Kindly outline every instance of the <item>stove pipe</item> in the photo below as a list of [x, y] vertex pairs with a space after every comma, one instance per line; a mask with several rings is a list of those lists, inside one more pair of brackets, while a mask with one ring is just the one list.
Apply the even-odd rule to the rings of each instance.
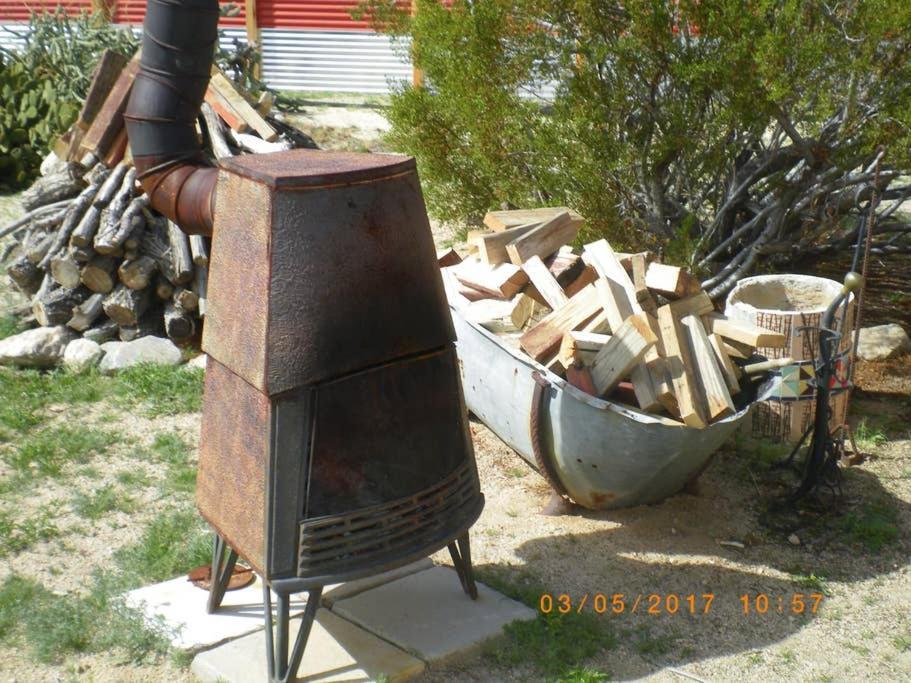
[[141, 63], [124, 117], [134, 162], [141, 184], [151, 199], [151, 206], [180, 226], [186, 233], [208, 235], [212, 233], [214, 194], [218, 171], [208, 165], [200, 150], [195, 125], [209, 80], [218, 33], [219, 4], [217, 0], [149, 0], [144, 25]]

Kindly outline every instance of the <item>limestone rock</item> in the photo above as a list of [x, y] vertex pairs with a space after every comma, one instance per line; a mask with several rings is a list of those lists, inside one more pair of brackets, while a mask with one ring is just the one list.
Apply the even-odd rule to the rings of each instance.
[[166, 365], [178, 365], [182, 360], [181, 351], [170, 340], [152, 336], [147, 336], [128, 342], [107, 342], [100, 347], [106, 354], [99, 365], [102, 372], [111, 373], [143, 363]]
[[43, 368], [52, 367], [58, 364], [62, 358], [67, 345], [75, 336], [74, 332], [63, 326], [55, 327], [41, 327], [23, 332], [0, 341], [0, 364]]
[[899, 324], [887, 324], [860, 329], [858, 355], [862, 360], [872, 361], [887, 360], [911, 351], [911, 341], [907, 332]]
[[68, 344], [63, 356], [63, 362], [66, 367], [72, 371], [79, 372], [88, 369], [97, 365], [105, 353], [99, 344], [88, 339], [79, 338], [72, 341]]
[[207, 366], [207, 354], [202, 353], [187, 362], [186, 367], [192, 369], [201, 369], [205, 370]]

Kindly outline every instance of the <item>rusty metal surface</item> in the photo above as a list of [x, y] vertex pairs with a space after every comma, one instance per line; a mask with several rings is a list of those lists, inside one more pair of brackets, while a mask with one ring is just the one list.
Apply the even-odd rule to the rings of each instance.
[[161, 157], [146, 157], [134, 157], [134, 162], [140, 182], [150, 199], [150, 204], [158, 211], [172, 220], [187, 234], [212, 235], [214, 194], [218, 175], [218, 169], [195, 164], [183, 163], [167, 165], [168, 159]]
[[[251, 568], [238, 565], [235, 565], [226, 588], [227, 591], [238, 590], [250, 585], [254, 582], [256, 578]], [[211, 586], [211, 565], [205, 565], [191, 570], [187, 575], [187, 579], [197, 587], [208, 591]]]
[[417, 170], [413, 157], [394, 154], [371, 154], [301, 149], [265, 155], [246, 155], [222, 159], [220, 163], [221, 168], [231, 172], [263, 183], [275, 188], [285, 189], [330, 186], [372, 181]]
[[196, 500], [200, 513], [228, 543], [260, 574], [264, 573], [265, 494], [269, 454], [271, 409], [269, 399], [211, 357], [206, 372]]
[[[258, 388], [271, 395], [449, 344], [454, 336], [425, 207], [412, 160], [389, 156], [297, 150], [285, 153], [246, 157], [241, 165], [225, 164], [216, 195], [216, 222], [211, 253], [208, 309], [203, 341], [205, 350]], [[226, 170], [242, 167], [247, 175], [242, 177]], [[263, 276], [269, 281], [263, 291]]]

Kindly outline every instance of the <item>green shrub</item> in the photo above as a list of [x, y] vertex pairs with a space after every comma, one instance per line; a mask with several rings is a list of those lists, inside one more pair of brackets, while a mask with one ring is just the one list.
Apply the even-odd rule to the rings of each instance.
[[94, 67], [104, 49], [111, 49], [130, 56], [139, 44], [128, 30], [111, 25], [99, 15], [83, 14], [72, 17], [60, 9], [52, 13], [33, 14], [28, 30], [23, 31], [25, 46], [21, 53], [0, 48], [0, 192], [28, 185], [37, 173], [42, 159], [52, 144], [75, 120], [94, 73]]
[[[401, 86], [392, 98], [390, 142], [417, 159], [430, 209], [444, 219], [475, 221], [491, 208], [568, 204], [588, 217], [592, 234], [608, 236], [619, 247], [667, 245], [667, 256], [715, 270], [737, 256], [748, 271], [769, 244], [781, 247], [769, 253], [782, 260], [846, 227], [840, 218], [855, 210], [854, 191], [873, 179], [861, 171], [884, 148], [882, 188], [911, 163], [911, 5], [903, 0], [871, 0], [834, 6], [810, 0], [577, 0], [452, 0], [417, 0], [414, 17], [396, 10], [391, 0], [367, 0], [362, 7], [387, 32], [406, 39], [414, 65], [425, 73], [427, 87]], [[549, 103], [527, 96], [549, 82], [556, 93]], [[768, 205], [769, 209], [743, 231], [735, 232]], [[898, 187], [882, 195], [901, 197]]]

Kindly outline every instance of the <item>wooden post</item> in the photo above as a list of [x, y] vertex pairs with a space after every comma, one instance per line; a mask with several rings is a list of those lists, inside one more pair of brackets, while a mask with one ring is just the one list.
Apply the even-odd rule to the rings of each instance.
[[106, 21], [111, 22], [113, 18], [114, 4], [114, 0], [92, 0], [91, 6], [92, 8], [92, 12], [101, 15]]
[[261, 78], [261, 61], [262, 57], [261, 38], [261, 33], [258, 25], [256, 0], [245, 0], [245, 10], [246, 32], [248, 43], [255, 47], [257, 53], [260, 58], [255, 65], [254, 70], [254, 77], [258, 79]]
[[[413, 65], [412, 68], [412, 84], [414, 88], [423, 88], [425, 79], [423, 70]], [[411, 5], [411, 10], [412, 18], [416, 17], [417, 9], [417, 4], [416, 0], [412, 0]]]

